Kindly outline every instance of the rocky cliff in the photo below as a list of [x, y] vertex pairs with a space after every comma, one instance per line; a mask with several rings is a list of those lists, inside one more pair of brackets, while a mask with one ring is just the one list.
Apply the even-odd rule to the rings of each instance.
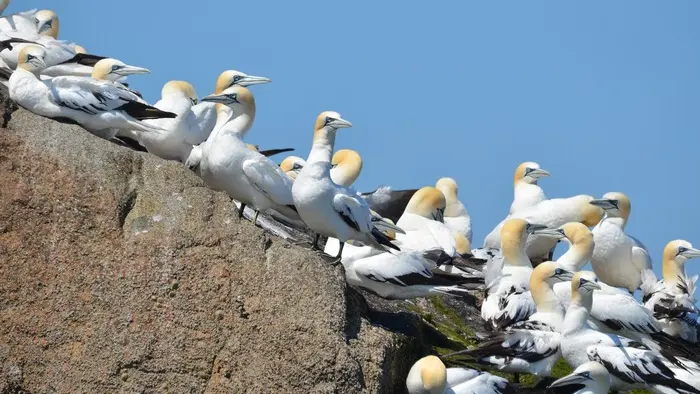
[[98, 139], [79, 128], [44, 119], [20, 109], [10, 115], [12, 105], [3, 100], [7, 128], [0, 129], [0, 367], [0, 393], [58, 393], [157, 392], [198, 393], [232, 392], [249, 393], [403, 393], [405, 376], [412, 363], [435, 348], [460, 348], [471, 330], [461, 321], [470, 319], [475, 309], [462, 305], [454, 310], [441, 298], [411, 302], [387, 302], [347, 287], [340, 267], [332, 267], [319, 255], [267, 234], [246, 220], [239, 220], [231, 200], [224, 194], [212, 191], [184, 167]]

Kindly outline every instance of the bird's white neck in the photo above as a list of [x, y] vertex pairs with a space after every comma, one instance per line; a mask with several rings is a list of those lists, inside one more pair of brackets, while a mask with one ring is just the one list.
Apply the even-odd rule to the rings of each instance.
[[239, 113], [230, 109], [220, 109], [217, 115], [217, 123], [212, 134], [216, 136], [221, 136], [225, 134], [233, 135], [241, 139], [243, 139], [252, 126], [254, 119], [254, 114], [250, 114], [246, 112]]
[[586, 251], [584, 247], [580, 245], [572, 244], [566, 252], [556, 261], [559, 265], [568, 270], [575, 272], [579, 271], [586, 263], [590, 259], [592, 252], [592, 248], [590, 252]]
[[538, 313], [544, 313], [559, 312], [563, 317], [564, 311], [556, 296], [556, 295], [550, 284], [545, 281], [540, 281], [532, 284], [535, 286], [531, 286], [531, 293], [535, 302]]
[[601, 225], [603, 223], [614, 225], [624, 230], [627, 223], [627, 221], [624, 217], [612, 216], [606, 213], [601, 221]]
[[572, 294], [572, 300], [570, 305], [566, 312], [562, 333], [565, 335], [572, 334], [580, 330], [584, 327], [589, 316], [592, 305], [592, 294], [587, 294], [583, 295], [576, 293]]
[[336, 137], [336, 130], [327, 127], [323, 127], [315, 132], [314, 135], [313, 144], [307, 160], [307, 165], [318, 163], [322, 163], [328, 166], [329, 171]]

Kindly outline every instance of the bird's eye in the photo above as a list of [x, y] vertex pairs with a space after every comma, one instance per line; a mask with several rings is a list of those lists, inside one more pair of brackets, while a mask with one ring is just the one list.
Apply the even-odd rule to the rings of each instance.
[[298, 163], [294, 163], [292, 169], [293, 170], [298, 170], [302, 168], [302, 166]]
[[236, 82], [240, 81], [241, 77], [240, 75], [236, 75], [233, 77], [233, 81]]
[[36, 56], [34, 56], [30, 54], [28, 54], [27, 57], [27, 61], [29, 61], [36, 58], [34, 57]]
[[50, 20], [46, 22], [46, 26], [48, 27], [52, 27], [52, 22], [54, 21]]
[[585, 372], [580, 375], [588, 379], [592, 379], [591, 378], [590, 372]]
[[327, 125], [333, 121], [334, 119], [331, 117], [326, 117], [325, 121], [325, 125]]
[[586, 283], [588, 283], [588, 280], [582, 278], [580, 279], [580, 283], [579, 287], [581, 287]]
[[237, 103], [239, 102], [237, 98], [237, 93], [231, 93], [233, 94], [229, 94], [228, 96], [233, 102], [237, 102]]
[[115, 71], [121, 68], [119, 65], [113, 65], [111, 69], [113, 71]]
[[679, 255], [688, 250], [686, 247], [680, 246], [678, 249], [677, 255]]
[[562, 269], [558, 268], [556, 269], [555, 270], [555, 274], [557, 275], [561, 275], [563, 273]]
[[530, 172], [534, 171], [534, 168], [526, 168], [525, 171], [525, 175], [529, 174]]

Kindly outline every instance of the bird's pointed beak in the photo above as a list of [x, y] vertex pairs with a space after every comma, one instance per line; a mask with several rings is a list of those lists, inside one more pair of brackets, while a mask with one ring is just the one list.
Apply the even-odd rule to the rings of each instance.
[[[578, 374], [572, 374], [559, 379], [554, 382], [548, 386], [548, 389], [559, 388], [563, 388], [572, 385], [586, 384], [587, 378]], [[556, 392], [556, 390], [552, 390], [552, 392]]]
[[527, 225], [526, 230], [527, 234], [529, 234], [531, 235], [539, 231], [545, 230], [548, 228], [544, 225], [531, 223]]
[[575, 274], [571, 271], [561, 268], [559, 269], [559, 273], [555, 274], [556, 278], [561, 280], [562, 281], [571, 281], [573, 278]]
[[582, 287], [586, 288], [590, 290], [600, 290], [603, 288], [597, 283], [592, 281], [586, 280], [585, 283], [582, 284]]
[[226, 95], [220, 94], [212, 94], [202, 98], [200, 101], [203, 102], [209, 102], [226, 104], [230, 102], [230, 100]]
[[120, 71], [119, 69], [119, 74], [126, 76], [129, 75], [146, 74], [150, 74], [151, 71], [148, 69], [134, 66], [126, 65]]
[[682, 252], [682, 255], [687, 258], [689, 259], [691, 258], [695, 258], [700, 257], [700, 250], [698, 249], [692, 248], [688, 248], [688, 249]]
[[337, 129], [344, 128], [348, 128], [352, 127], [352, 123], [348, 121], [341, 118], [337, 118], [339, 119], [334, 119], [330, 124], [330, 126]]
[[600, 207], [604, 210], [607, 210], [616, 209], [616, 206], [613, 200], [603, 199], [598, 199], [594, 200], [590, 200], [589, 204]]
[[565, 238], [566, 237], [563, 230], [561, 229], [554, 229], [548, 228], [544, 227], [546, 228], [533, 230], [531, 234], [532, 235], [538, 235], [543, 236], [548, 238], [561, 239]]
[[261, 84], [272, 83], [271, 79], [265, 77], [255, 76], [244, 76], [239, 80], [237, 84], [244, 87]]
[[535, 179], [538, 179], [544, 177], [548, 177], [552, 175], [547, 170], [541, 169], [535, 169], [527, 173], [527, 176], [529, 176]]

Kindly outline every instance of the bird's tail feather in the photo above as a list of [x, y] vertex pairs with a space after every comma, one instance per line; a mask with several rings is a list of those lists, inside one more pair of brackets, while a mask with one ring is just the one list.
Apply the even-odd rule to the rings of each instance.
[[400, 251], [400, 248], [392, 243], [390, 239], [379, 230], [375, 227], [373, 227], [371, 231], [372, 234], [372, 238], [381, 245], [382, 245], [395, 250]]

